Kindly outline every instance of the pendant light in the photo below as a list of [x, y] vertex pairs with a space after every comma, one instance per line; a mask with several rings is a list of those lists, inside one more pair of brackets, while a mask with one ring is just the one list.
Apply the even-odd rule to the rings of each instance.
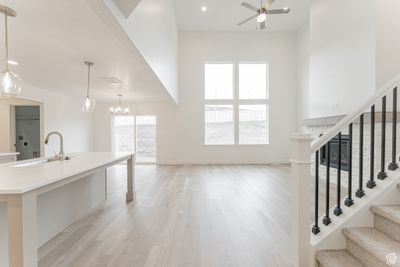
[[9, 70], [8, 46], [8, 17], [16, 17], [16, 12], [10, 8], [0, 4], [0, 12], [4, 14], [5, 18], [5, 70], [0, 73], [0, 95], [8, 97], [18, 97], [21, 91], [22, 79], [17, 75]]
[[95, 63], [88, 61], [83, 62], [88, 66], [88, 73], [87, 84], [86, 97], [82, 99], [81, 98], [82, 107], [82, 111], [85, 112], [93, 112], [95, 107], [95, 100], [90, 98], [89, 96], [90, 82], [90, 70], [91, 66]]
[[118, 116], [123, 115], [128, 115], [130, 111], [130, 109], [128, 107], [124, 108], [122, 106], [122, 100], [121, 102], [122, 95], [119, 94], [118, 96], [119, 98], [118, 102], [118, 106], [114, 107], [110, 107], [110, 111], [112, 115]]

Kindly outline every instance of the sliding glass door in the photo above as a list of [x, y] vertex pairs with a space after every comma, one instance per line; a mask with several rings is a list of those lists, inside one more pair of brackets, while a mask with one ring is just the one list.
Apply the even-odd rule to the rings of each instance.
[[118, 152], [131, 152], [136, 151], [136, 161], [140, 163], [156, 163], [156, 116], [115, 116], [113, 120], [113, 151]]

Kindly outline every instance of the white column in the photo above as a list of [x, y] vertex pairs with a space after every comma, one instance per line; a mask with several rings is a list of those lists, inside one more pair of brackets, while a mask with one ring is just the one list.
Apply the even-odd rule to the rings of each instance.
[[127, 161], [127, 186], [126, 201], [127, 203], [133, 201], [135, 197], [135, 155], [131, 155], [133, 156]]
[[292, 147], [291, 155], [292, 201], [292, 247], [293, 267], [307, 267], [312, 266], [313, 256], [310, 240], [311, 218], [311, 165], [311, 135], [297, 133], [292, 135], [291, 139]]
[[36, 192], [32, 191], [19, 195], [12, 195], [7, 198], [8, 229], [8, 239], [9, 261], [10, 267], [37, 267], [38, 262], [37, 249], [37, 203]]

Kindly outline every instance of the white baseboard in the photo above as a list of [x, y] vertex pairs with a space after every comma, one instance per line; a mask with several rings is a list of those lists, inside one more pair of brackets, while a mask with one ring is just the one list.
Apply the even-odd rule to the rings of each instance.
[[207, 160], [201, 161], [194, 161], [174, 160], [166, 161], [157, 161], [157, 165], [269, 165], [274, 164], [278, 165], [285, 164], [290, 164], [290, 162], [288, 161], [267, 161], [269, 160], [263, 161], [248, 161], [244, 160], [238, 161], [211, 161]]

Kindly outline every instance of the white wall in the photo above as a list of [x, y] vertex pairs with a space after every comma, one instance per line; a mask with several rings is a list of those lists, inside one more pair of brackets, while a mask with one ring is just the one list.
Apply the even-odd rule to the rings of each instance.
[[380, 0], [376, 0], [376, 10], [377, 14], [376, 31], [376, 53], [377, 79], [376, 83], [378, 88], [383, 85], [395, 76], [400, 73], [400, 38], [399, 34], [400, 30], [400, 18], [397, 11], [400, 10], [400, 1], [396, 0], [385, 0], [383, 5]]
[[0, 152], [10, 152], [11, 145], [10, 126], [10, 107], [11, 106], [0, 103]]
[[[44, 131], [45, 135], [52, 131], [58, 131], [62, 133], [64, 138], [64, 149], [66, 153], [71, 152], [81, 152], [90, 151], [93, 149], [92, 130], [92, 114], [82, 113], [79, 99], [73, 98], [46, 90], [40, 89], [36, 87], [24, 84], [22, 91], [21, 98], [23, 98], [44, 103], [43, 104], [44, 110]], [[45, 155], [48, 156], [52, 155], [54, 150], [57, 152], [59, 151], [59, 142], [55, 135], [45, 147]]]
[[313, 2], [310, 11], [310, 95], [309, 99], [310, 109], [309, 117], [320, 117], [347, 114], [363, 103], [374, 91], [376, 83], [375, 60], [375, 15], [376, 0], [321, 0]]
[[172, 0], [141, 0], [128, 18], [125, 17], [113, 0], [103, 0], [104, 2], [130, 38], [171, 96], [177, 103], [178, 99], [178, 36], [174, 10]]
[[309, 117], [309, 96], [310, 98], [309, 91], [310, 80], [309, 63], [310, 46], [309, 41], [309, 21], [303, 25], [303, 26], [297, 33], [297, 90], [297, 120], [298, 124], [297, 127], [299, 131], [302, 125], [301, 122]]
[[[132, 114], [157, 116], [157, 154], [159, 163], [248, 163], [287, 162], [289, 158], [289, 137], [296, 127], [296, 34], [224, 33], [184, 33], [180, 34], [179, 52], [180, 80], [180, 99], [179, 106], [172, 105], [167, 103], [131, 103]], [[270, 65], [270, 144], [265, 146], [261, 145], [253, 146], [204, 146], [204, 97], [203, 74], [205, 61], [267, 61]], [[111, 151], [111, 119], [108, 110], [109, 104], [100, 104], [95, 111], [95, 147], [97, 151]]]

